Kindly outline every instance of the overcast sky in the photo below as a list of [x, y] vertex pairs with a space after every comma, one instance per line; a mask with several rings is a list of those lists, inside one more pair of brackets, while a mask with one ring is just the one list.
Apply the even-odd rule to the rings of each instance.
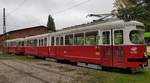
[[47, 23], [47, 18], [50, 13], [54, 19], [55, 23], [57, 29], [62, 29], [62, 28], [80, 24], [86, 23], [91, 21], [97, 18], [86, 18], [87, 15], [93, 13], [97, 14], [110, 13], [110, 12], [113, 8], [113, 6], [114, 0], [0, 0], [0, 28], [0, 35], [2, 32], [2, 13], [3, 8], [6, 8], [6, 15], [7, 27], [7, 31], [11, 31], [13, 30], [26, 28], [34, 26], [42, 25], [46, 25]]

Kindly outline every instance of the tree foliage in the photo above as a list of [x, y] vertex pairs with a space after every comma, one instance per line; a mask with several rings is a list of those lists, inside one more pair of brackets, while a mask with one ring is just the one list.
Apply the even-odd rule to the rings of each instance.
[[119, 18], [124, 20], [126, 21], [133, 20], [137, 20], [143, 22], [146, 26], [148, 30], [150, 27], [150, 0], [116, 0], [115, 5], [118, 11], [118, 16]]
[[48, 16], [47, 26], [49, 31], [56, 31], [55, 24], [53, 19], [51, 15]]

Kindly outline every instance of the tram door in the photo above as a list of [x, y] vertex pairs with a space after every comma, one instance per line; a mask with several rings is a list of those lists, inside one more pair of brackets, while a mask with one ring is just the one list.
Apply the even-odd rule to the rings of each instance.
[[124, 42], [124, 38], [125, 39], [123, 34], [123, 30], [117, 29], [119, 30], [115, 29], [113, 31], [113, 66], [118, 67], [124, 67], [124, 60], [125, 62], [124, 55], [124, 44], [123, 46]]
[[112, 31], [110, 30], [106, 30], [108, 31], [103, 31], [102, 34], [102, 40], [103, 48], [102, 46], [103, 50], [103, 54], [102, 61], [102, 65], [107, 66], [112, 66], [113, 64], [113, 52], [112, 48], [113, 50], [112, 45], [113, 47], [112, 42], [112, 34], [111, 36]]
[[123, 30], [106, 30], [108, 31], [103, 31], [102, 34], [103, 51], [102, 64], [103, 65], [108, 66], [112, 66], [119, 67], [123, 66], [124, 62], [124, 56], [123, 41]]

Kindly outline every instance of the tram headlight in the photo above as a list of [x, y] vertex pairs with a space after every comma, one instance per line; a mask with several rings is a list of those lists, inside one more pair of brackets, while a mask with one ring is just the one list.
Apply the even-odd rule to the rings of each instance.
[[147, 52], [144, 52], [144, 56], [147, 57]]

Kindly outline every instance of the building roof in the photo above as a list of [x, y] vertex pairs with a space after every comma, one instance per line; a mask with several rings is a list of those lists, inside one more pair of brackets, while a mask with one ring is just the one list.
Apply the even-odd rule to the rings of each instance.
[[4, 36], [3, 35], [16, 32], [21, 31], [27, 30], [35, 28], [39, 28], [43, 27], [44, 28], [48, 28], [46, 26], [40, 25], [41, 26], [36, 26], [27, 28], [21, 29], [10, 31], [4, 34], [0, 34], [0, 36]]

